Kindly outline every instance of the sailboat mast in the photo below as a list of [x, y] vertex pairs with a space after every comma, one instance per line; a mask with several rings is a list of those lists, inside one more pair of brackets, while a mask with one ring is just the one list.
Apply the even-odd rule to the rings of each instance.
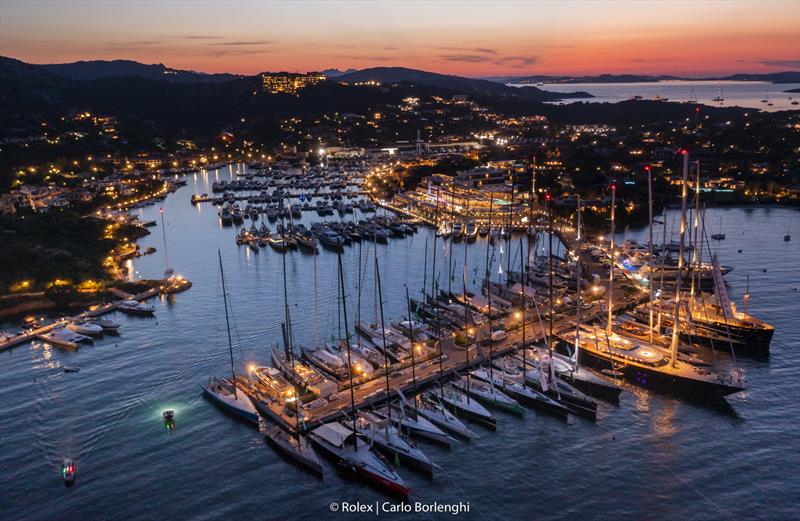
[[347, 324], [347, 315], [345, 291], [341, 251], [339, 250], [337, 254], [339, 280], [340, 282], [340, 291], [344, 316], [344, 327], [347, 356], [348, 372], [350, 384], [352, 426], [354, 435], [354, 445], [357, 451], [358, 445], [356, 414], [352, 369], [350, 339], [349, 330]]
[[165, 270], [165, 277], [169, 277], [170, 273], [167, 245], [165, 224], [164, 217], [164, 210], [161, 206], [160, 211], [161, 225], [164, 248]]
[[574, 355], [576, 368], [579, 362], [579, 351], [581, 311], [581, 298], [582, 294], [581, 289], [581, 266], [580, 255], [582, 239], [581, 232], [581, 200], [579, 194], [577, 198], [576, 224], [577, 228], [576, 255], [576, 326], [575, 349]]
[[[439, 316], [439, 296], [436, 291], [436, 285], [437, 273], [436, 269], [437, 237], [437, 232], [439, 229], [439, 188], [437, 185], [437, 191], [435, 211], [435, 229], [433, 247], [431, 286], [431, 296], [434, 300], [437, 317]], [[441, 334], [439, 334], [439, 358], [439, 376], [441, 381], [443, 374], [443, 347], [441, 339]], [[440, 384], [440, 396], [443, 400], [443, 388]], [[441, 331], [437, 322], [437, 333], [441, 333]]]
[[554, 313], [554, 309], [553, 305], [554, 301], [553, 294], [553, 254], [552, 250], [553, 228], [553, 208], [552, 198], [549, 190], [546, 196], [548, 204], [548, 238], [549, 242], [548, 247], [549, 297], [549, 317], [548, 350], [551, 357], [553, 349], [552, 344]]
[[649, 303], [649, 340], [652, 344], [653, 338], [654, 317], [653, 308], [653, 298], [654, 294], [653, 287], [653, 204], [652, 181], [652, 175], [651, 168], [648, 164], [645, 168], [647, 172], [648, 180], [648, 199], [649, 231], [648, 248], [649, 252], [648, 265], [649, 266], [648, 273]]
[[681, 212], [678, 265], [676, 284], [675, 303], [673, 317], [673, 324], [671, 342], [671, 365], [676, 366], [680, 329], [680, 321], [679, 317], [680, 309], [680, 297], [683, 273], [684, 251], [684, 237], [686, 229], [686, 213], [687, 185], [689, 165], [689, 160], [688, 151], [682, 149], [683, 159], [683, 169], [681, 195]]
[[693, 219], [694, 235], [692, 243], [692, 262], [690, 295], [693, 301], [695, 293], [695, 276], [698, 277], [697, 283], [698, 287], [700, 283], [700, 266], [701, 262], [698, 258], [698, 237], [699, 225], [700, 203], [700, 165], [699, 161], [695, 161], [696, 176], [695, 189], [695, 206]]
[[[413, 326], [411, 314], [411, 310], [409, 292], [407, 285], [406, 287], [406, 292], [407, 308], [409, 327], [409, 333], [411, 344], [411, 356], [412, 380], [414, 391], [417, 387], [416, 374], [416, 366], [414, 350], [414, 339]], [[415, 412], [417, 411], [417, 405], [416, 394], [415, 396], [414, 402]]]
[[612, 194], [611, 205], [611, 224], [610, 247], [609, 285], [609, 289], [606, 330], [609, 335], [611, 334], [612, 326], [613, 303], [614, 281], [615, 244], [614, 233], [615, 235], [615, 204], [616, 184], [612, 182], [611, 187]]
[[511, 235], [513, 228], [514, 200], [515, 191], [514, 188], [514, 175], [512, 170], [511, 177], [511, 203], [509, 207], [509, 225], [507, 243], [508, 254], [507, 261], [507, 271], [506, 276], [507, 286], [511, 286], [511, 281], [510, 277], [511, 271]]
[[[374, 259], [375, 264], [376, 282], [378, 290], [380, 305], [379, 303], [380, 310], [381, 328], [383, 348], [384, 358], [384, 370], [386, 389], [386, 397], [387, 403], [390, 399], [389, 364], [387, 350], [386, 337], [382, 298], [382, 294], [378, 262], [377, 258]], [[387, 406], [388, 424], [391, 425], [391, 406]]]
[[220, 250], [218, 250], [218, 254], [219, 262], [222, 284], [224, 304], [226, 324], [230, 358], [232, 377], [232, 381], [235, 399], [238, 399], [238, 394], [236, 386], [236, 376], [235, 372], [232, 348], [232, 340], [230, 330], [229, 316], [225, 280]]

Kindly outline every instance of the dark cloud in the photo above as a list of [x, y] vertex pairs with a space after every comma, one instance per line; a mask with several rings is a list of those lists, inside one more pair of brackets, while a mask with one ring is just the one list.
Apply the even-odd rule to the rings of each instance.
[[140, 40], [136, 41], [116, 42], [108, 42], [108, 45], [115, 47], [133, 47], [150, 45], [154, 45], [164, 43], [160, 40]]
[[800, 69], [800, 60], [796, 59], [769, 59], [757, 62], [763, 65], [774, 67], [781, 67], [793, 69]]
[[445, 61], [451, 62], [474, 63], [479, 63], [490, 62], [494, 61], [493, 58], [487, 56], [471, 54], [461, 54], [457, 55], [440, 55], [440, 58]]
[[215, 49], [207, 53], [211, 56], [216, 58], [233, 55], [237, 56], [248, 55], [263, 54], [271, 51], [264, 49], [236, 49]]
[[215, 42], [208, 45], [215, 46], [232, 46], [230, 47], [239, 46], [255, 46], [270, 45], [276, 43], [269, 40], [253, 40], [249, 41], [233, 41]]
[[537, 57], [519, 56], [505, 56], [501, 57], [485, 54], [447, 54], [438, 56], [442, 61], [462, 63], [489, 63], [497, 65], [503, 65], [515, 68], [522, 68], [530, 66], [537, 62]]
[[196, 40], [214, 40], [223, 39], [223, 36], [205, 35], [171, 35], [164, 38], [173, 39]]

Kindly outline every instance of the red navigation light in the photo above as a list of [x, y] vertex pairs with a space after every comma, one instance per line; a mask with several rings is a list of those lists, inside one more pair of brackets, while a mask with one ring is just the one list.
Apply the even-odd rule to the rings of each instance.
[[610, 189], [615, 191], [616, 189], [616, 183], [614, 182], [613, 181], [610, 185]]
[[546, 201], [550, 201], [551, 199], [551, 195], [549, 191], [546, 194], [545, 199], [546, 197]]
[[686, 155], [688, 154], [688, 150], [684, 149], [680, 149], [679, 152], [682, 155]]
[[651, 169], [650, 165], [647, 165], [644, 167], [645, 171], [649, 172]]
[[699, 113], [700, 111], [700, 107], [696, 107], [695, 110], [695, 112]]

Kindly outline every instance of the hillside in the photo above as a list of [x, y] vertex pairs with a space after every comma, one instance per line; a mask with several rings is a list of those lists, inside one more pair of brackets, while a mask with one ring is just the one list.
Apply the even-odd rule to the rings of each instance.
[[58, 64], [44, 64], [39, 67], [61, 77], [83, 81], [114, 77], [133, 77], [182, 83], [214, 83], [228, 81], [242, 77], [234, 74], [212, 74], [169, 68], [162, 64], [145, 64], [129, 60], [92, 60]]
[[588, 98], [593, 96], [587, 93], [551, 93], [536, 88], [518, 89], [487, 80], [447, 75], [400, 67], [376, 67], [345, 74], [337, 77], [337, 81], [350, 83], [366, 81], [378, 81], [382, 83], [411, 83], [447, 89], [471, 94], [512, 97], [539, 102], [555, 101], [560, 99], [573, 98]]

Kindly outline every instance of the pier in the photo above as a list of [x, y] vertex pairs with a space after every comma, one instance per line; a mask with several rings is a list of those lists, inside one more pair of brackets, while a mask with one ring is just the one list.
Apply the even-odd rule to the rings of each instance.
[[117, 310], [119, 304], [125, 300], [131, 300], [142, 301], [160, 294], [170, 294], [185, 291], [191, 287], [191, 282], [184, 278], [162, 279], [161, 284], [134, 295], [130, 295], [117, 289], [110, 290], [121, 299], [103, 305], [75, 316], [65, 317], [50, 324], [24, 332], [0, 342], [0, 352], [20, 344], [37, 339], [39, 335], [45, 334], [68, 322], [89, 318], [96, 318]]

